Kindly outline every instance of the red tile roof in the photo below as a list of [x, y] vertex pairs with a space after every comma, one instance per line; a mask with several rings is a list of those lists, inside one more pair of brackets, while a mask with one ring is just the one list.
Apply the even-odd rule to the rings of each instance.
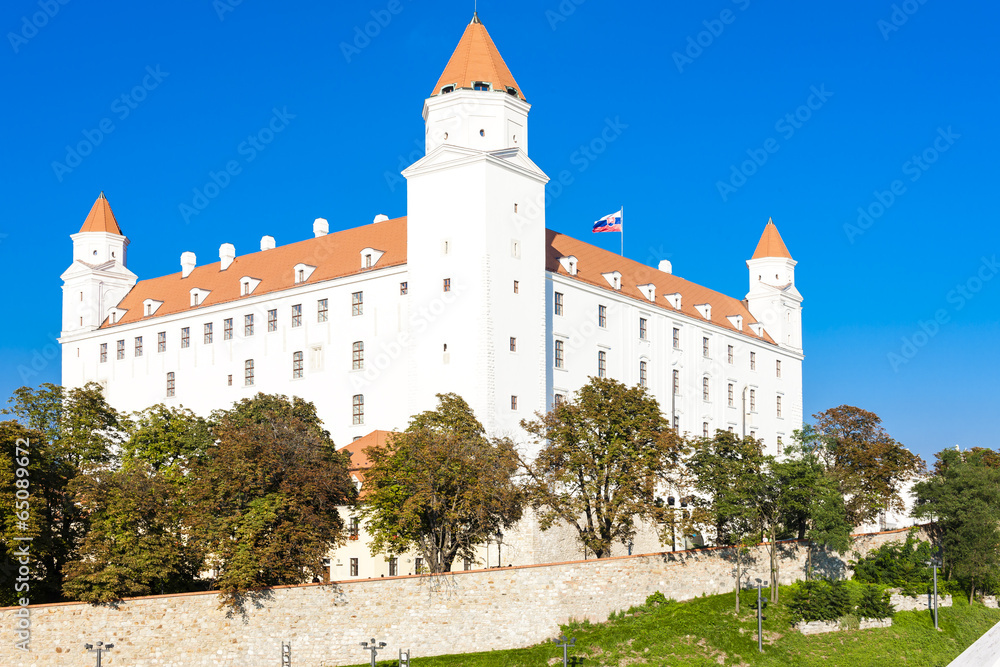
[[[360, 251], [368, 246], [385, 252], [373, 269], [406, 264], [406, 217], [358, 227], [238, 257], [225, 271], [221, 271], [219, 262], [197, 267], [184, 279], [181, 272], [138, 282], [117, 307], [129, 311], [114, 325], [104, 322], [105, 327], [143, 320], [143, 301], [148, 298], [163, 302], [152, 317], [157, 317], [246, 298], [241, 295], [240, 277], [248, 276], [261, 281], [251, 295], [256, 296], [295, 287], [294, 266], [299, 263], [317, 267], [306, 282], [310, 284], [364, 272]], [[190, 306], [190, 291], [193, 287], [212, 292], [196, 307]]]
[[369, 460], [365, 452], [366, 448], [373, 447], [384, 448], [388, 440], [392, 435], [392, 431], [376, 430], [339, 449], [340, 452], [348, 452], [351, 456], [349, 471], [363, 485], [365, 472], [370, 466]]
[[80, 232], [105, 232], [124, 236], [114, 216], [109, 203], [102, 191], [94, 204], [80, 230]]
[[[701, 321], [706, 321], [694, 306], [705, 304], [711, 304], [711, 323], [726, 329], [738, 331], [726, 317], [731, 316], [743, 316], [743, 329], [738, 332], [755, 339], [773, 343], [766, 331], [763, 338], [755, 336], [748, 326], [758, 322], [743, 302], [710, 289], [594, 246], [568, 236], [547, 229], [548, 250], [547, 255], [547, 270], [572, 278], [610, 292], [616, 292], [601, 274], [618, 271], [622, 274], [620, 294], [639, 300], [652, 307], [653, 303], [638, 289], [638, 285], [652, 284], [656, 286], [656, 306], [667, 311], [677, 312], [668, 303], [664, 295], [681, 293], [681, 313]], [[574, 256], [578, 259], [576, 276], [570, 276], [559, 261], [560, 257]]]
[[455, 84], [457, 88], [471, 89], [475, 81], [490, 82], [494, 90], [505, 91], [507, 87], [513, 87], [520, 99], [525, 100], [524, 96], [483, 24], [474, 16], [473, 20], [467, 27], [459, 43], [444, 70], [431, 96], [439, 94], [443, 86]]
[[773, 221], [769, 218], [759, 242], [751, 259], [757, 259], [767, 257], [775, 257], [792, 259]]

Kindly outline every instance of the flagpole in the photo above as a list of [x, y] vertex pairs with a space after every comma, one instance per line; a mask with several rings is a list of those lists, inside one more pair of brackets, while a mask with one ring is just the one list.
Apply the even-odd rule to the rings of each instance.
[[625, 255], [623, 251], [624, 247], [624, 206], [622, 205], [621, 209], [622, 213], [621, 230], [620, 234], [621, 236], [621, 256]]

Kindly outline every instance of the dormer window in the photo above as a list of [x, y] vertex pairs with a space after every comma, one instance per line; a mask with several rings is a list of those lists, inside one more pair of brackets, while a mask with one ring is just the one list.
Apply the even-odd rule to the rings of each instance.
[[309, 280], [316, 267], [302, 263], [298, 263], [293, 268], [293, 275], [295, 284], [303, 283]]
[[240, 278], [241, 292], [241, 296], [250, 296], [261, 282], [261, 280], [248, 276], [244, 276]]
[[371, 268], [372, 264], [372, 255], [369, 253], [365, 255], [365, 267], [366, 269]]
[[366, 270], [374, 268], [384, 254], [384, 251], [378, 250], [374, 248], [369, 247], [361, 249], [360, 253], [361, 265], [362, 270]]
[[195, 307], [204, 303], [211, 291], [198, 288], [192, 288], [189, 293], [190, 295], [190, 303], [191, 307]]
[[299, 269], [297, 273], [297, 277], [296, 282], [300, 283], [305, 281], [305, 273], [304, 269]]
[[577, 273], [577, 258], [571, 255], [559, 258], [560, 263], [569, 275], [575, 276]]
[[164, 303], [153, 299], [144, 299], [143, 304], [144, 308], [143, 309], [145, 316], [151, 316], [155, 314], [160, 306]]
[[152, 304], [148, 303], [146, 305], [146, 316], [150, 316], [152, 313]]
[[490, 82], [475, 81], [477, 82], [473, 82], [473, 89], [479, 91], [490, 91], [492, 88]]
[[448, 84], [450, 85], [443, 86], [441, 89], [441, 94], [445, 94], [449, 93], [454, 92], [455, 88], [455, 84]]
[[510, 86], [506, 86], [506, 91], [508, 94], [516, 97], [518, 94], [517, 90], [514, 87]]
[[611, 287], [616, 291], [621, 290], [621, 282], [622, 274], [618, 271], [613, 271], [615, 272], [603, 273], [602, 275]]
[[250, 283], [248, 282], [243, 282], [242, 285], [242, 295], [247, 297], [250, 293]]

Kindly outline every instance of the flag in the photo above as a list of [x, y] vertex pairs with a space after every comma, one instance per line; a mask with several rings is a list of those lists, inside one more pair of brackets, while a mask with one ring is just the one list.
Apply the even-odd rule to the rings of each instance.
[[592, 233], [607, 232], [623, 232], [623, 209], [617, 212], [604, 217], [594, 223]]

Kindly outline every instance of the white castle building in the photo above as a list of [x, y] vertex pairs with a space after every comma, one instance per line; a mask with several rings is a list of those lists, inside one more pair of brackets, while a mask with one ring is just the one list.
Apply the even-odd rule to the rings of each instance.
[[519, 422], [569, 396], [595, 375], [647, 386], [676, 428], [696, 436], [726, 429], [762, 439], [770, 453], [778, 453], [802, 422], [801, 296], [795, 286], [795, 265], [774, 224], [769, 220], [748, 263], [749, 291], [742, 301], [674, 276], [668, 261], [652, 268], [546, 228], [544, 187], [549, 177], [529, 158], [529, 104], [480, 20], [474, 17], [423, 107], [427, 154], [403, 172], [407, 182], [407, 215], [330, 233], [325, 219], [313, 222], [313, 237], [279, 246], [271, 236], [263, 236], [259, 251], [238, 255], [232, 244], [222, 243], [218, 261], [198, 266], [194, 253], [181, 253], [179, 273], [141, 280], [127, 268], [127, 239], [102, 192], [73, 241], [73, 263], [63, 275], [62, 380], [67, 388], [94, 381], [104, 385], [108, 401], [120, 410], [139, 410], [158, 403], [187, 407], [203, 415], [260, 392], [294, 395], [312, 401], [338, 446], [377, 430], [405, 429], [411, 414], [436, 407], [436, 393], [455, 392], [466, 399], [489, 432], [526, 440]]

